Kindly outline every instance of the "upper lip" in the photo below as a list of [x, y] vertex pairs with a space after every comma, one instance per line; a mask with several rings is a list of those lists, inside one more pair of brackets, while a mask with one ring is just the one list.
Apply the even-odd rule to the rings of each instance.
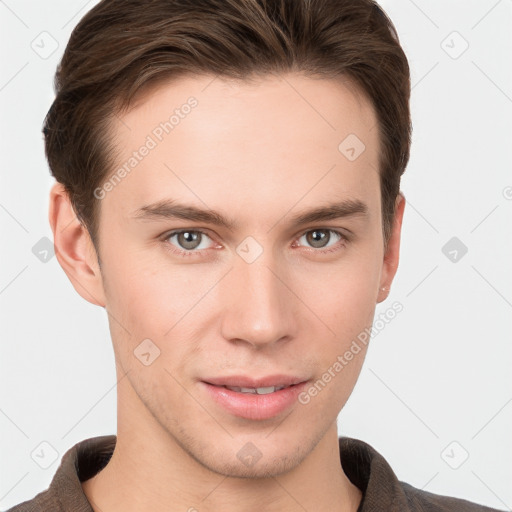
[[234, 376], [215, 377], [204, 379], [202, 381], [212, 385], [221, 386], [244, 387], [248, 388], [277, 387], [285, 387], [301, 383], [308, 380], [300, 377], [281, 375], [271, 375], [257, 378], [241, 375], [232, 375]]

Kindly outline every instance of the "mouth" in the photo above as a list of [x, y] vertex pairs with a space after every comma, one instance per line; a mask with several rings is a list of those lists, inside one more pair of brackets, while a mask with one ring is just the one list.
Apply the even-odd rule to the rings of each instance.
[[230, 390], [243, 393], [262, 394], [267, 394], [287, 388], [307, 381], [309, 379], [293, 376], [280, 374], [278, 375], [270, 375], [258, 378], [254, 377], [249, 377], [245, 375], [239, 375], [220, 377], [215, 377], [204, 379], [204, 383], [219, 387], [224, 387]]
[[252, 420], [263, 420], [272, 418], [283, 413], [297, 402], [297, 398], [300, 393], [307, 385], [308, 379], [290, 376], [276, 375], [258, 379], [241, 376], [237, 376], [218, 378], [211, 378], [202, 381], [203, 389], [219, 406], [232, 415]]
[[229, 390], [241, 393], [245, 393], [263, 395], [273, 393], [280, 390], [285, 389], [292, 386], [271, 386], [255, 388], [246, 387], [228, 386], [221, 386]]

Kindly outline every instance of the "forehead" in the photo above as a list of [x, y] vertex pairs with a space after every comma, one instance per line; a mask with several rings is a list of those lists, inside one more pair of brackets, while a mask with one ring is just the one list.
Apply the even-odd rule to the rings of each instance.
[[[125, 168], [122, 180], [108, 195], [108, 202], [116, 203], [126, 213], [143, 204], [168, 197], [188, 199], [211, 206], [228, 203], [239, 208], [245, 205], [260, 210], [273, 201], [279, 201], [288, 206], [300, 199], [314, 201], [328, 193], [338, 197], [364, 195], [365, 191], [378, 189], [378, 159], [379, 147], [377, 121], [373, 107], [348, 79], [315, 79], [296, 74], [271, 75], [249, 82], [231, 80], [210, 76], [185, 77], [159, 86], [142, 96], [129, 111], [118, 115], [111, 126], [118, 152], [116, 169]], [[236, 200], [242, 191], [244, 195], [243, 205]]]

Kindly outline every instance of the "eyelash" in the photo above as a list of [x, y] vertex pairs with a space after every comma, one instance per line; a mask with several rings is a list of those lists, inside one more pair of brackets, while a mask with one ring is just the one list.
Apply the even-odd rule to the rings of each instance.
[[[182, 229], [169, 232], [162, 236], [162, 240], [164, 243], [165, 249], [175, 255], [186, 258], [187, 257], [203, 257], [203, 253], [211, 250], [215, 250], [214, 248], [197, 250], [198, 249], [185, 250], [181, 250], [169, 242], [169, 239], [173, 236], [181, 233], [188, 232], [198, 233], [207, 237], [214, 241], [206, 232], [198, 229]], [[305, 235], [314, 231], [327, 231], [336, 235], [340, 238], [336, 244], [325, 249], [318, 249], [311, 247], [305, 247], [306, 251], [318, 254], [325, 254], [341, 250], [349, 240], [348, 236], [341, 232], [330, 228], [314, 228], [305, 231], [296, 239], [298, 240]]]

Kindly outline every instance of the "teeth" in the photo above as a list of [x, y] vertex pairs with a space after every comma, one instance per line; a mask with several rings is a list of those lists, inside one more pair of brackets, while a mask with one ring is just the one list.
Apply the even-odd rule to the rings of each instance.
[[287, 386], [281, 386], [277, 387], [273, 386], [268, 387], [250, 388], [244, 387], [228, 386], [224, 386], [228, 389], [238, 392], [254, 394], [258, 394], [260, 395], [272, 393], [282, 389]]
[[258, 389], [256, 388], [249, 388], [241, 387], [239, 390], [239, 392], [246, 393], [251, 393], [256, 394], [258, 393]]

